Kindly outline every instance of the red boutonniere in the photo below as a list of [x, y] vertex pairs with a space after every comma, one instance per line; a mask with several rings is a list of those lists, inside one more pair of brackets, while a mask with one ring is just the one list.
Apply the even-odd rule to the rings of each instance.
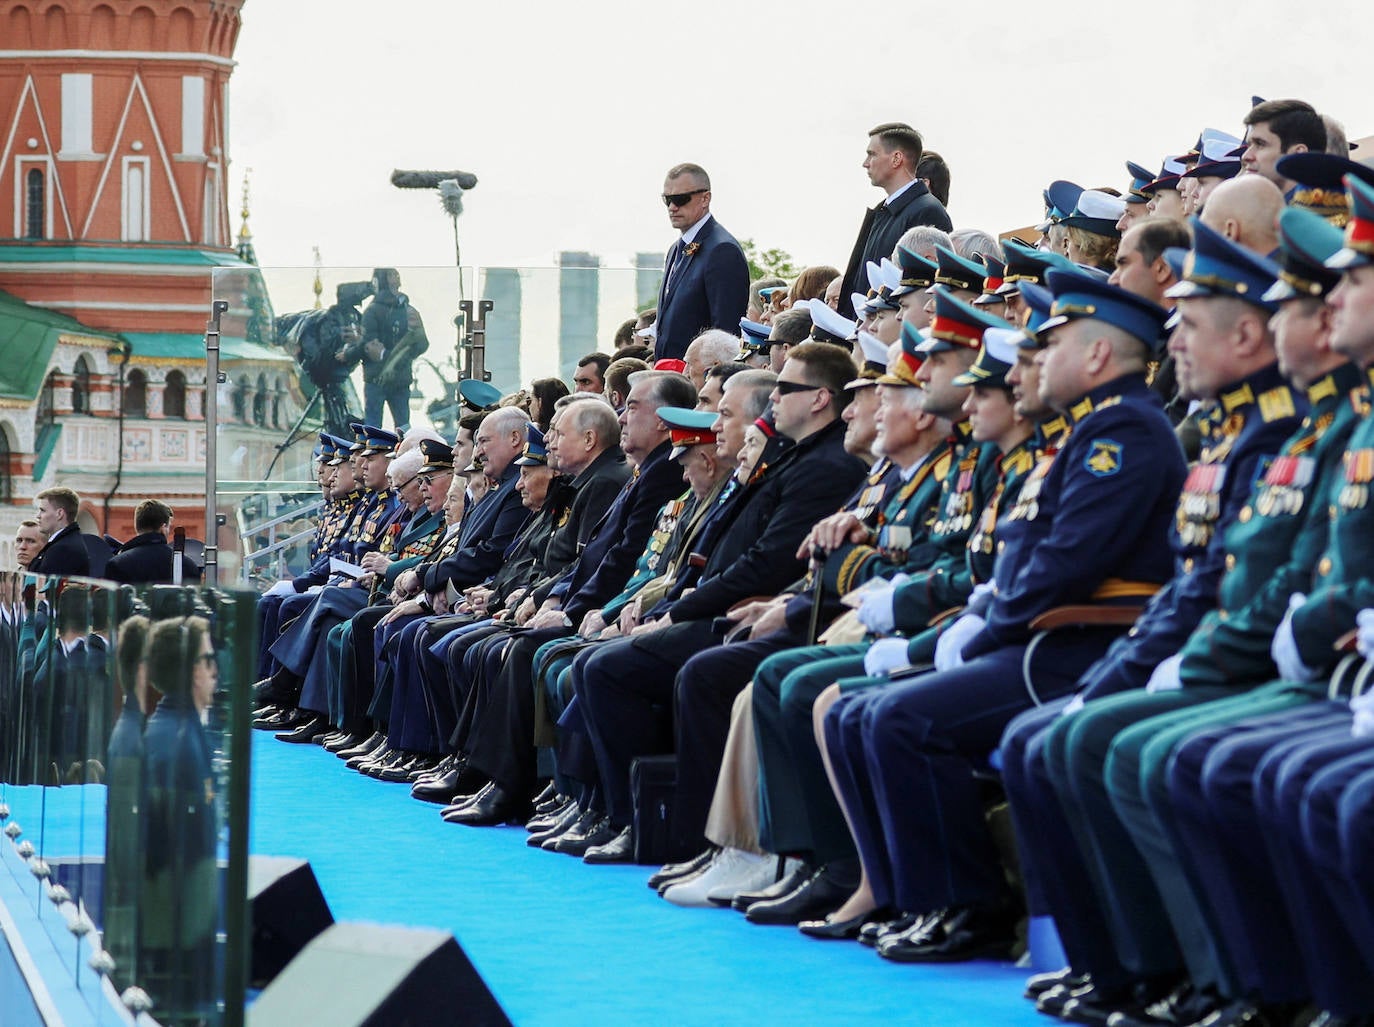
[[701, 244], [694, 241], [687, 244], [684, 251], [686, 256], [690, 257], [696, 254], [700, 250]]

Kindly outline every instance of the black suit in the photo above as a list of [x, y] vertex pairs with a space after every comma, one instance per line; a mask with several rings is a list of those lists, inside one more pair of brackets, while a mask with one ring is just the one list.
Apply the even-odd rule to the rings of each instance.
[[28, 572], [52, 575], [85, 576], [90, 572], [90, 557], [78, 526], [72, 524], [55, 533], [35, 557], [28, 568]]
[[[173, 548], [160, 531], [141, 533], [127, 542], [106, 564], [103, 576], [112, 581], [129, 584], [148, 583], [172, 584]], [[201, 570], [189, 558], [183, 557], [183, 581], [188, 582], [199, 580]]]
[[573, 685], [592, 744], [610, 816], [617, 827], [630, 823], [629, 768], [634, 758], [672, 750], [672, 703], [675, 675], [694, 654], [720, 643], [712, 622], [744, 597], [775, 594], [802, 575], [806, 566], [795, 555], [804, 536], [816, 522], [839, 509], [867, 472], [863, 463], [843, 450], [844, 426], [838, 419], [788, 449], [762, 479], [739, 494], [719, 527], [703, 529], [703, 544], [711, 548], [698, 585], [687, 595], [672, 594], [667, 609], [674, 623], [653, 633], [616, 640], [578, 654], [573, 663]]
[[746, 314], [750, 285], [748, 263], [738, 242], [710, 215], [685, 250], [680, 240], [669, 250], [657, 304], [655, 359], [682, 359], [691, 340], [706, 329], [719, 328], [738, 335], [740, 319]]
[[865, 267], [868, 261], [880, 262], [883, 257], [891, 257], [899, 239], [910, 228], [919, 225], [929, 225], [947, 232], [952, 230], [952, 223], [944, 207], [921, 181], [916, 181], [894, 200], [884, 202], [867, 210], [845, 273], [839, 311], [846, 316], [854, 316], [850, 299], [852, 293], [865, 293], [870, 289]]

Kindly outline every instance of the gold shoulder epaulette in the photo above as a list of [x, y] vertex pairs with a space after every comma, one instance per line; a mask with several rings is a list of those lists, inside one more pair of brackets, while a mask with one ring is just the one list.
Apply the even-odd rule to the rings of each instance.
[[1286, 385], [1274, 388], [1260, 394], [1257, 401], [1261, 417], [1266, 423], [1283, 418], [1296, 416], [1296, 411], [1291, 390]]

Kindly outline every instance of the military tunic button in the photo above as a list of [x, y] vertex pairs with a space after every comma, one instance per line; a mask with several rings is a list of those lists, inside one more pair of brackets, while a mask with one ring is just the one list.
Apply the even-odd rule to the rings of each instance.
[[1325, 557], [1318, 563], [1318, 573], [1323, 576], [1325, 576], [1329, 574], [1332, 568], [1332, 562], [1329, 557]]
[[1243, 507], [1238, 516], [1239, 521], [1242, 523], [1247, 523], [1253, 515], [1252, 508], [1248, 505]]
[[1227, 554], [1225, 561], [1227, 571], [1234, 570], [1237, 561], [1234, 554]]

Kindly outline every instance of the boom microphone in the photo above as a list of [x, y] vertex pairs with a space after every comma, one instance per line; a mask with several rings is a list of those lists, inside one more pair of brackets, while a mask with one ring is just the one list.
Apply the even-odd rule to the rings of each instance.
[[459, 171], [397, 170], [393, 170], [390, 179], [392, 186], [404, 189], [437, 189], [440, 182], [447, 180], [456, 180], [461, 189], [468, 190], [474, 188], [478, 180], [474, 173]]

